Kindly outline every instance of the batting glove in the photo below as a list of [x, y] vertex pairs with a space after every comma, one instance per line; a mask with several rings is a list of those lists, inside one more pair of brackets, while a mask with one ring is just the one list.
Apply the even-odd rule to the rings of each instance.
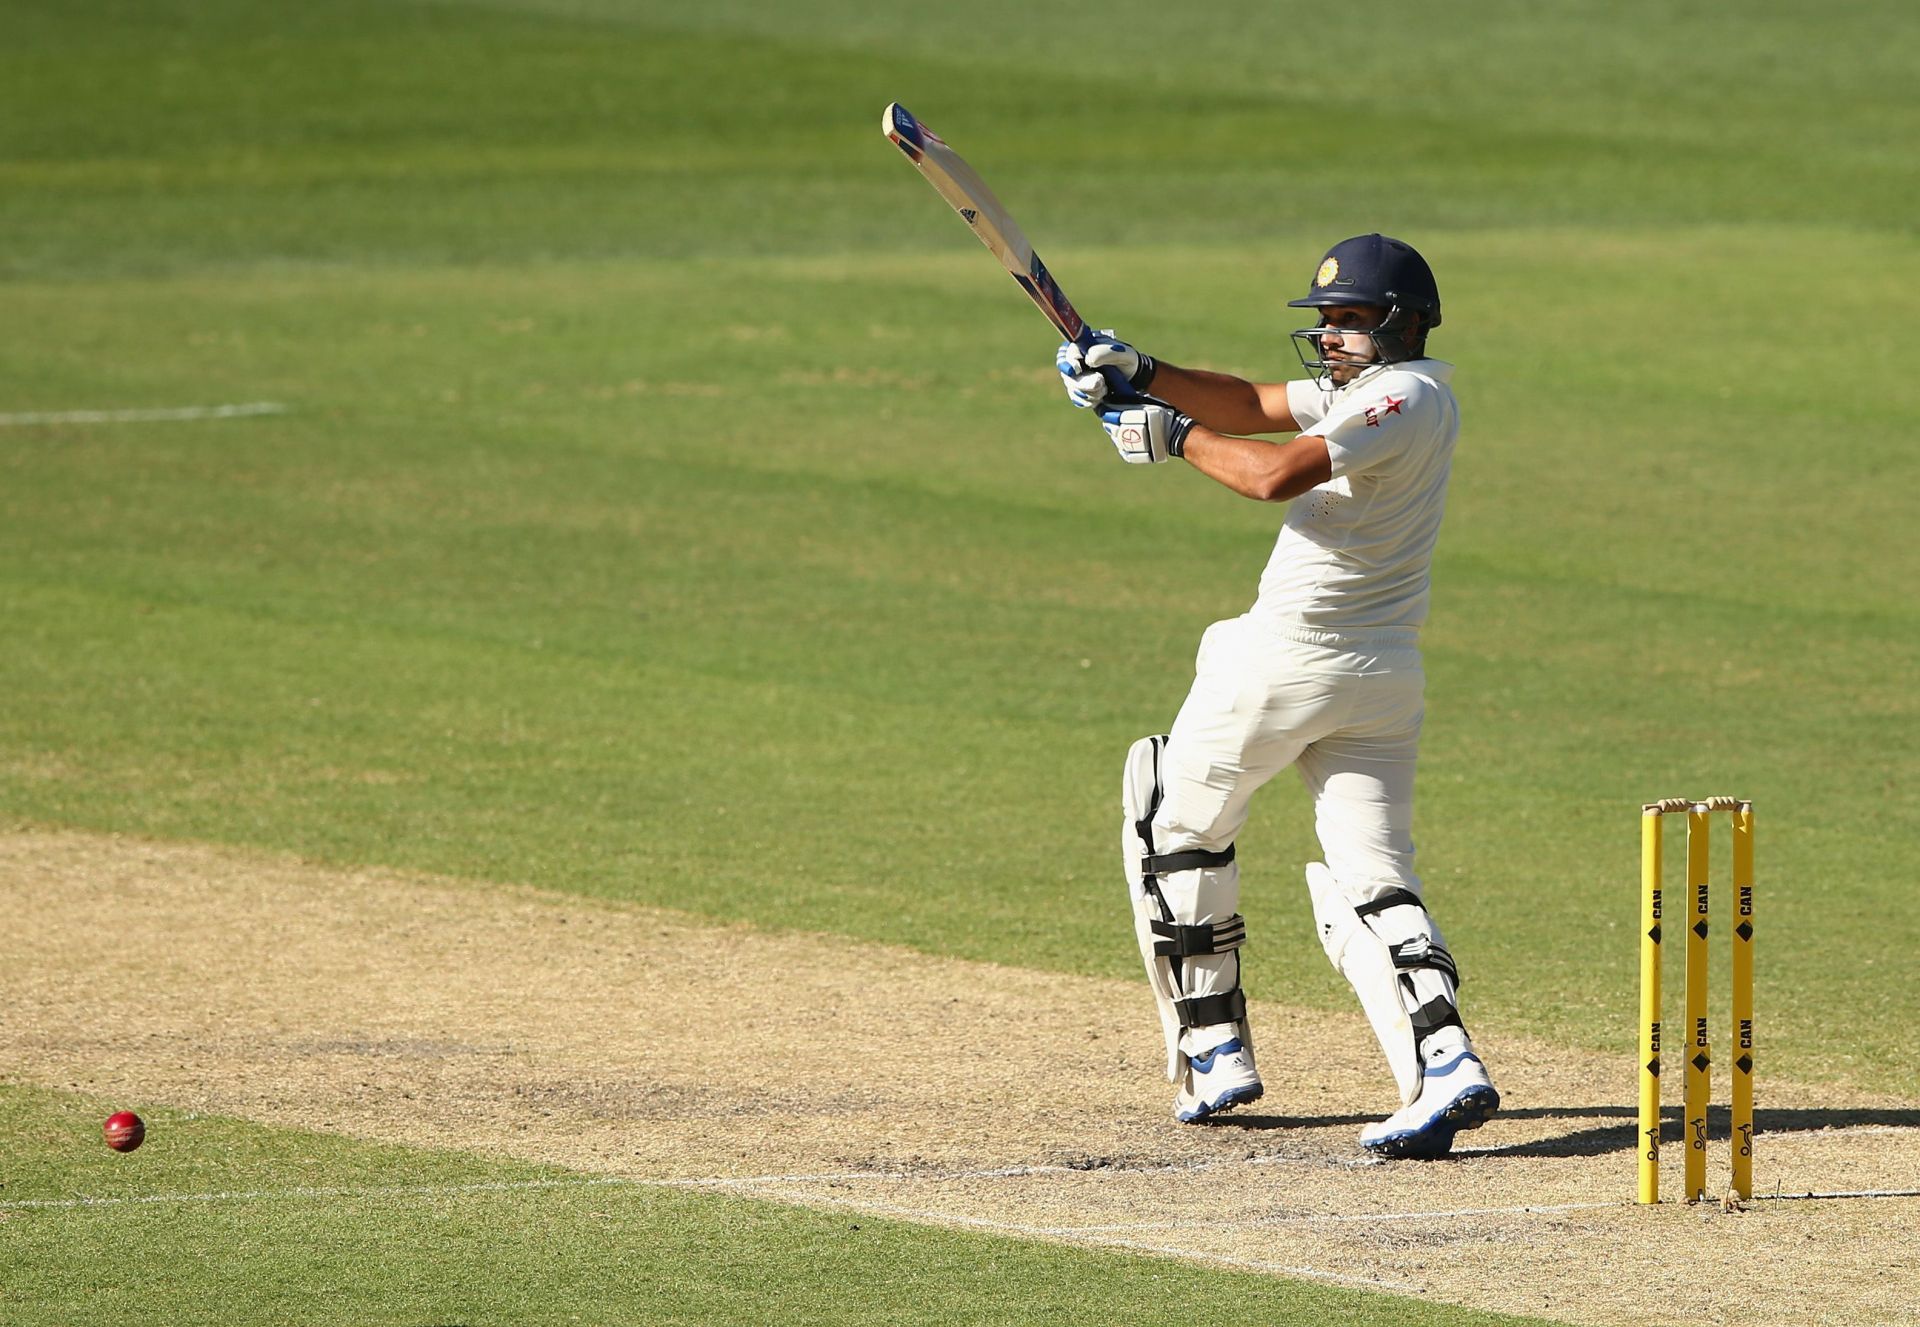
[[1080, 408], [1096, 407], [1112, 396], [1136, 396], [1144, 393], [1157, 368], [1156, 360], [1115, 337], [1110, 329], [1095, 333], [1095, 339], [1084, 349], [1075, 342], [1062, 342], [1056, 357], [1056, 367], [1060, 373], [1069, 399]]
[[1196, 421], [1171, 407], [1157, 402], [1136, 400], [1129, 403], [1113, 402], [1101, 410], [1102, 425], [1123, 461], [1134, 464], [1152, 464], [1183, 455], [1184, 443]]

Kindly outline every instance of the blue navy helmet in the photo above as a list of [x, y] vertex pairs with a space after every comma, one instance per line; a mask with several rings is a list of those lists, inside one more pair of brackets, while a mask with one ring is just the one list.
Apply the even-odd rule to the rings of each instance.
[[[1403, 241], [1374, 233], [1343, 240], [1327, 251], [1304, 298], [1289, 301], [1289, 307], [1320, 308], [1347, 306], [1377, 306], [1387, 311], [1385, 319], [1370, 332], [1381, 362], [1399, 362], [1424, 356], [1426, 333], [1441, 323], [1441, 302], [1433, 272], [1419, 252]], [[1323, 375], [1331, 369], [1318, 346], [1325, 329], [1318, 327], [1293, 332], [1297, 348], [1306, 367]]]

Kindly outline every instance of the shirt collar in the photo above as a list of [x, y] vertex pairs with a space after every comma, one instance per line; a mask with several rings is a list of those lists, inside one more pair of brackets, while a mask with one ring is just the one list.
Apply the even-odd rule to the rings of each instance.
[[1383, 372], [1394, 370], [1409, 371], [1442, 383], [1449, 382], [1455, 367], [1449, 362], [1428, 358], [1422, 358], [1417, 360], [1379, 363], [1371, 366], [1344, 387], [1337, 389], [1337, 393], [1345, 393], [1361, 387]]

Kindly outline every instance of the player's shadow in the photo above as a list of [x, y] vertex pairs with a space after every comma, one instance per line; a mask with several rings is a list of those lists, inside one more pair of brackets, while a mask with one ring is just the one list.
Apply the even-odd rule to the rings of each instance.
[[[1515, 1143], [1485, 1147], [1473, 1146], [1473, 1135], [1462, 1135], [1461, 1148], [1474, 1156], [1555, 1157], [1595, 1156], [1635, 1150], [1638, 1145], [1637, 1109], [1628, 1105], [1502, 1108], [1495, 1120], [1617, 1120], [1621, 1122], [1594, 1125]], [[1755, 1134], [1761, 1136], [1865, 1126], [1920, 1129], [1920, 1109], [1825, 1108], [1821, 1109], [1756, 1109]], [[1207, 1121], [1212, 1127], [1255, 1131], [1310, 1128], [1357, 1127], [1372, 1122], [1377, 1117], [1362, 1115], [1296, 1116], [1232, 1112]], [[1682, 1107], [1675, 1105], [1662, 1109], [1662, 1140], [1678, 1142], [1682, 1135]], [[1724, 1106], [1709, 1109], [1709, 1133], [1724, 1138], [1730, 1131], [1730, 1114]]]
[[[1513, 1118], [1614, 1117], [1624, 1121], [1617, 1125], [1602, 1125], [1512, 1144], [1473, 1149], [1475, 1155], [1542, 1157], [1587, 1156], [1636, 1151], [1639, 1143], [1636, 1108], [1610, 1105], [1606, 1107], [1521, 1109], [1501, 1113]], [[1754, 1121], [1755, 1135], [1761, 1136], [1866, 1126], [1920, 1129], [1920, 1109], [1821, 1108], [1817, 1109], [1756, 1109]], [[1662, 1108], [1661, 1141], [1678, 1143], [1683, 1135], [1683, 1110], [1679, 1105]], [[1731, 1131], [1730, 1113], [1725, 1107], [1709, 1107], [1708, 1130], [1712, 1138], [1725, 1138]]]

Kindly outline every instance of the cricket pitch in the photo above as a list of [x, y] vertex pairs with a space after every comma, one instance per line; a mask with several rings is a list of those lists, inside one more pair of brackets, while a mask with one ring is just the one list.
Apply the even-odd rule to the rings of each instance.
[[[1267, 1097], [1250, 1110], [1198, 1128], [1171, 1122], [1159, 1038], [1145, 985], [997, 967], [819, 936], [779, 934], [572, 897], [377, 871], [339, 873], [283, 857], [70, 833], [0, 834], [0, 906], [14, 922], [0, 938], [0, 1059], [19, 1080], [369, 1139], [463, 1149], [628, 1178], [1088, 1246], [1130, 1250], [1587, 1324], [1705, 1323], [1883, 1324], [1906, 1320], [1920, 1248], [1920, 1102], [1761, 1079], [1754, 1204], [1634, 1207], [1632, 1062], [1489, 1034], [1480, 1038], [1507, 1107], [1445, 1163], [1372, 1162], [1356, 1148], [1358, 1127], [1387, 1106], [1391, 1088], [1362, 1019], [1254, 1003]], [[1725, 1187], [1725, 1143], [1710, 1162], [1710, 1185]], [[1910, 1196], [1805, 1198], [1835, 1192]]]

